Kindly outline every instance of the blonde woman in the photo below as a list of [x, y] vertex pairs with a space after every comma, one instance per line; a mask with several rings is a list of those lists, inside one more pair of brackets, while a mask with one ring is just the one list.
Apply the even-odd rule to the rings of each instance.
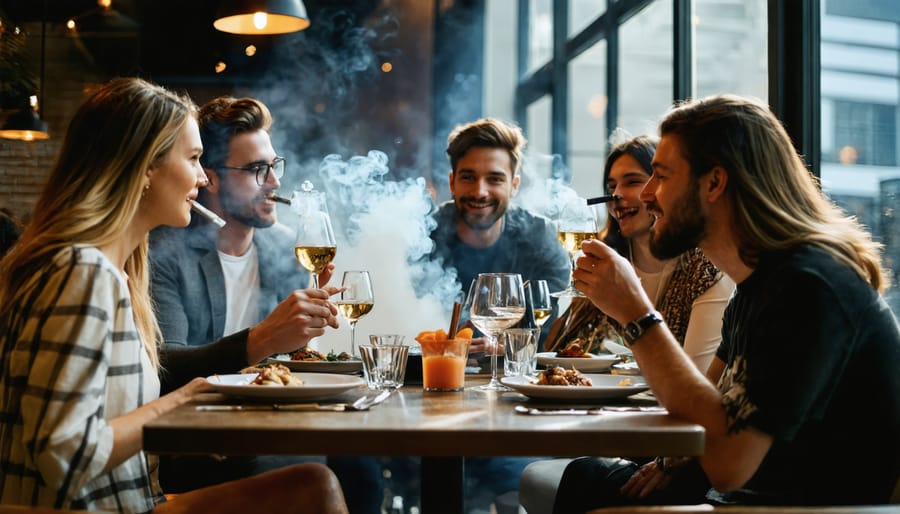
[[[60, 508], [128, 512], [151, 512], [163, 499], [156, 477], [156, 462], [141, 451], [141, 426], [207, 390], [208, 385], [199, 378], [160, 398], [157, 348], [159, 333], [148, 293], [147, 233], [157, 225], [186, 226], [190, 219], [190, 203], [207, 180], [198, 162], [202, 149], [193, 102], [139, 79], [118, 79], [98, 88], [74, 116], [57, 160], [20, 242], [0, 264], [0, 465], [0, 503]], [[264, 508], [260, 500], [281, 511], [345, 512], [339, 487], [327, 468], [306, 464], [216, 489], [194, 491], [158, 508], [159, 512], [185, 512], [201, 508], [225, 512], [247, 511], [253, 490], [253, 509]]]

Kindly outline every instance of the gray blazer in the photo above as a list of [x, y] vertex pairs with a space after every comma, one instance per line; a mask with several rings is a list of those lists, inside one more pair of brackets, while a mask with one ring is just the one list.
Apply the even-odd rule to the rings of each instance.
[[[150, 233], [150, 256], [151, 294], [164, 342], [161, 354], [164, 390], [170, 390], [197, 376], [234, 372], [247, 364], [246, 351], [247, 329], [231, 334], [223, 334], [226, 312], [224, 277], [215, 245], [216, 228], [209, 223], [195, 227], [183, 228], [160, 227]], [[293, 254], [294, 235], [287, 227], [277, 224], [269, 228], [254, 230], [253, 240], [259, 256], [260, 290], [260, 319], [264, 318], [292, 291], [308, 287], [310, 276], [296, 261]]]

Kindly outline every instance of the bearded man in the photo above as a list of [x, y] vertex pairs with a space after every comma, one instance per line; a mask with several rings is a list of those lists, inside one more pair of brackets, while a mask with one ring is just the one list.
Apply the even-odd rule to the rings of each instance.
[[442, 260], [445, 268], [454, 268], [462, 287], [467, 288], [479, 273], [501, 272], [521, 274], [523, 281], [546, 279], [552, 292], [566, 288], [571, 270], [569, 257], [558, 241], [554, 224], [547, 219], [509, 204], [519, 188], [522, 153], [526, 140], [518, 127], [493, 118], [485, 118], [458, 127], [450, 134], [446, 151], [451, 163], [449, 183], [452, 200], [441, 205], [435, 216], [438, 225], [430, 235], [436, 246], [430, 258]]

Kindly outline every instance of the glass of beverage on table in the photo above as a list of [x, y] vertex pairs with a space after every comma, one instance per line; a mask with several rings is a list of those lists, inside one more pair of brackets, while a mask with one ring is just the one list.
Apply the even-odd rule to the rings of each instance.
[[465, 370], [472, 333], [471, 329], [462, 329], [453, 339], [449, 339], [443, 329], [436, 332], [424, 332], [417, 337], [422, 349], [423, 387], [425, 391], [460, 391], [464, 390]]

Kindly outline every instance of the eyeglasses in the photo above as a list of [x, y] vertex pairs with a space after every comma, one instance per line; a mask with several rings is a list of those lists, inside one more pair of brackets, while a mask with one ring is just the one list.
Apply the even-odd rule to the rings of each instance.
[[255, 174], [257, 184], [262, 187], [267, 181], [271, 171], [277, 179], [281, 179], [284, 175], [285, 163], [286, 159], [282, 157], [277, 157], [270, 163], [256, 163], [245, 166], [236, 167], [234, 166], [217, 166], [218, 169], [238, 170]]

